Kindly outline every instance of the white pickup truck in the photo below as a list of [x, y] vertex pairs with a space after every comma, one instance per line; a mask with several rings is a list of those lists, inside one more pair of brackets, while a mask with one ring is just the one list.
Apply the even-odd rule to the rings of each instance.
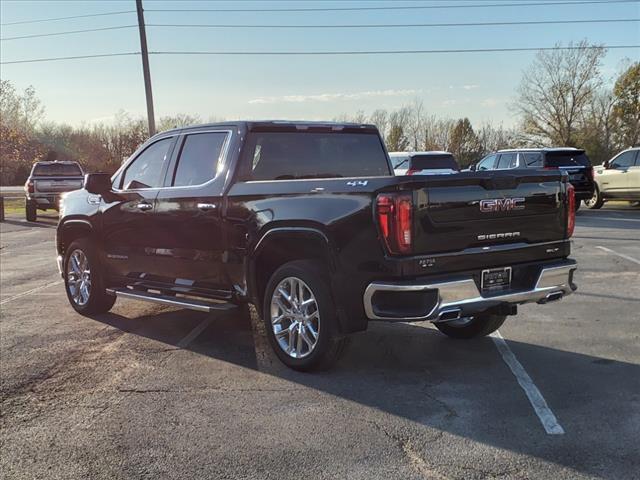
[[26, 220], [32, 222], [37, 220], [37, 210], [59, 209], [59, 198], [62, 193], [83, 188], [84, 174], [79, 164], [72, 161], [41, 161], [34, 164], [30, 175], [25, 184], [25, 212]]

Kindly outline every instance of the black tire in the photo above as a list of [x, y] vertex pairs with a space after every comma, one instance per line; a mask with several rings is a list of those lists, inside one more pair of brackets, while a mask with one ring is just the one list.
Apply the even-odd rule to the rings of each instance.
[[[83, 315], [88, 315], [104, 313], [108, 312], [114, 305], [116, 298], [106, 293], [104, 273], [97, 251], [88, 238], [81, 238], [71, 243], [66, 251], [63, 266], [65, 289], [69, 301], [72, 307], [79, 313]], [[88, 289], [88, 297], [86, 301], [78, 301], [74, 296], [71, 284], [74, 279], [70, 278], [69, 267], [69, 263], [75, 252], [80, 252], [86, 258], [88, 265], [90, 285]], [[77, 286], [74, 288], [81, 288]]]
[[35, 222], [37, 219], [37, 210], [36, 206], [33, 202], [26, 200], [25, 203], [25, 217], [27, 221], [31, 222]]
[[599, 209], [603, 206], [604, 202], [603, 198], [597, 186], [594, 186], [594, 190], [593, 195], [590, 199], [584, 201], [587, 208], [592, 209]]
[[[274, 351], [282, 363], [295, 370], [302, 371], [322, 370], [330, 367], [337, 361], [345, 347], [347, 339], [339, 333], [336, 307], [330, 292], [328, 274], [319, 262], [307, 260], [298, 260], [286, 263], [277, 269], [273, 274], [267, 284], [263, 301], [262, 317], [267, 336]], [[302, 281], [309, 294], [314, 297], [318, 317], [316, 330], [317, 334], [316, 342], [312, 348], [306, 343], [308, 351], [302, 358], [296, 358], [288, 353], [281, 347], [274, 331], [271, 315], [272, 309], [272, 298], [277, 287], [288, 278], [294, 278]], [[279, 325], [283, 333], [287, 330], [284, 326], [294, 324], [288, 320], [284, 320]], [[300, 343], [303, 335], [299, 332], [295, 336]], [[312, 340], [311, 331], [303, 329], [308, 337]]]
[[435, 323], [435, 326], [443, 333], [450, 337], [458, 339], [469, 339], [487, 336], [500, 328], [506, 319], [506, 315], [481, 314], [472, 317], [468, 323], [461, 325], [455, 322], [441, 322]]

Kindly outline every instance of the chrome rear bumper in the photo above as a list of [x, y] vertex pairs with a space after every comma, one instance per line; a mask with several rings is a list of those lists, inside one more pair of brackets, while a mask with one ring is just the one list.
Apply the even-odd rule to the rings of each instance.
[[[502, 304], [509, 304], [514, 305], [534, 302], [545, 303], [549, 301], [557, 300], [572, 293], [577, 288], [573, 281], [573, 272], [578, 268], [575, 263], [565, 265], [543, 268], [540, 273], [533, 289], [529, 290], [511, 292], [483, 297], [478, 289], [475, 282], [471, 277], [454, 281], [444, 282], [412, 284], [400, 283], [373, 282], [367, 286], [363, 297], [365, 312], [368, 318], [372, 320], [392, 320], [419, 321], [423, 320], [444, 321], [477, 313]], [[374, 295], [378, 292], [424, 292], [437, 290], [437, 299], [428, 310], [417, 316], [404, 317], [387, 315], [383, 312], [377, 311], [374, 305]]]

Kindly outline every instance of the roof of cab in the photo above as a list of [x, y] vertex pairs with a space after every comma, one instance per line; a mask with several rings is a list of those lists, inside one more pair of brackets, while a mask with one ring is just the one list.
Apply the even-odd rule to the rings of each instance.
[[573, 147], [543, 147], [539, 148], [525, 148], [503, 149], [499, 150], [495, 153], [518, 152], [560, 152], [564, 151], [579, 152], [584, 152], [584, 150]]
[[283, 120], [243, 120], [239, 121], [230, 121], [200, 124], [179, 127], [162, 132], [162, 134], [173, 133], [178, 133], [184, 131], [214, 128], [224, 128], [244, 126], [249, 130], [266, 129], [307, 130], [311, 128], [319, 128], [336, 130], [349, 129], [377, 130], [376, 126], [372, 124], [346, 122], [326, 121], [305, 121]]
[[432, 156], [449, 155], [453, 156], [453, 154], [449, 152], [445, 151], [419, 151], [415, 152], [389, 152], [389, 156], [407, 156], [411, 157], [418, 156]]

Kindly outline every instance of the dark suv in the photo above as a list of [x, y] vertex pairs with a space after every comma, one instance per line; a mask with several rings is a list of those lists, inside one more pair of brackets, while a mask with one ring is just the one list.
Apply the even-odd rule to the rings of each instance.
[[501, 150], [486, 156], [470, 168], [471, 171], [500, 170], [532, 168], [559, 169], [567, 173], [570, 181], [575, 190], [576, 210], [580, 205], [581, 200], [588, 200], [592, 198], [594, 189], [594, 177], [593, 168], [589, 159], [584, 150], [568, 147], [560, 148], [516, 149]]

